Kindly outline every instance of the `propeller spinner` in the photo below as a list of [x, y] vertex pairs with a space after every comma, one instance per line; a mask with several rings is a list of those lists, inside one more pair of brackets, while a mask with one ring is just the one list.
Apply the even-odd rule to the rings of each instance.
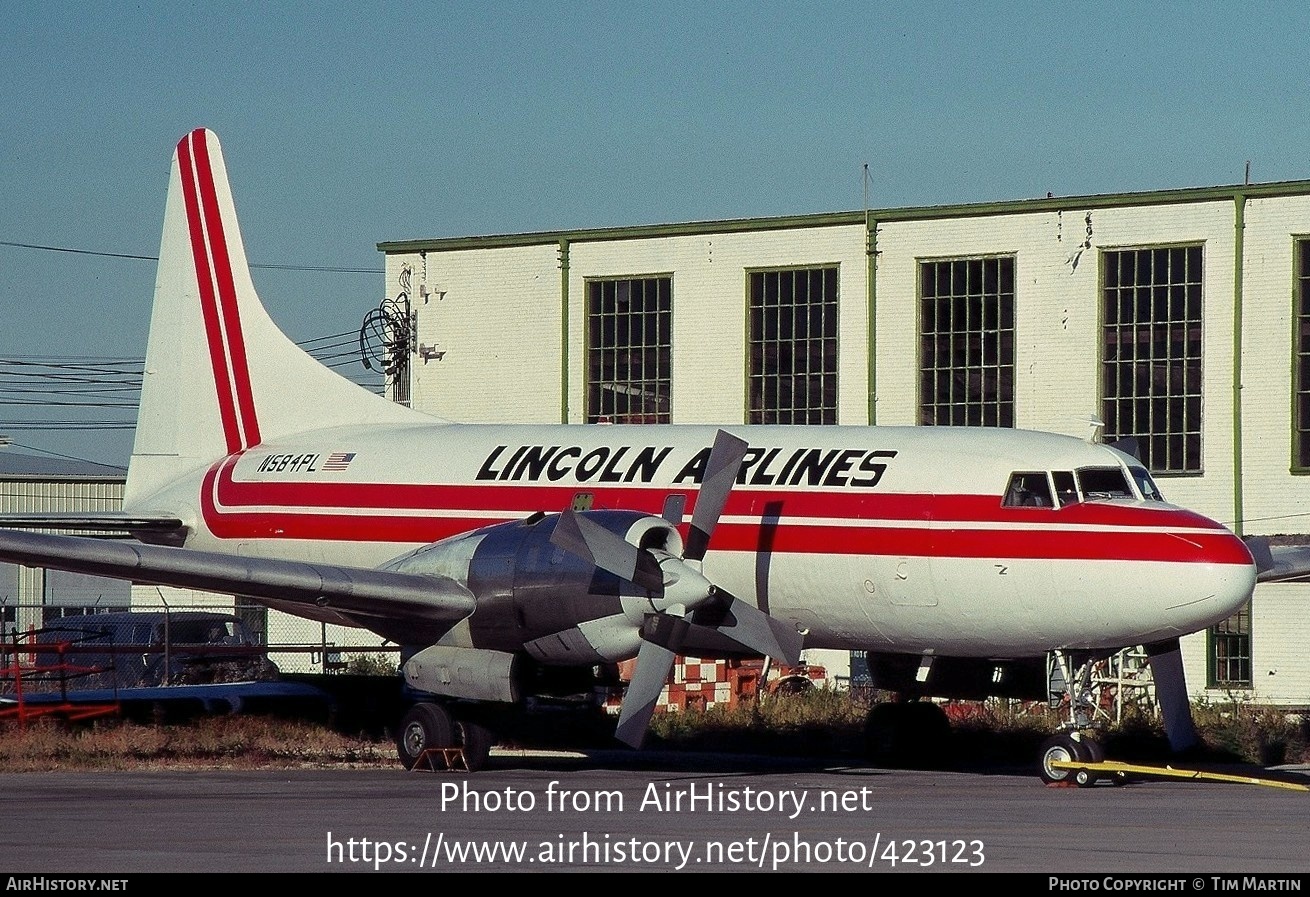
[[721, 429], [716, 437], [695, 503], [687, 546], [681, 558], [658, 550], [641, 549], [574, 511], [564, 511], [550, 539], [554, 544], [631, 583], [645, 592], [651, 605], [640, 630], [641, 642], [635, 668], [623, 702], [615, 737], [633, 747], [640, 747], [655, 707], [681, 645], [694, 633], [702, 645], [709, 635], [788, 664], [798, 663], [803, 637], [792, 628], [711, 583], [700, 569], [749, 444]]

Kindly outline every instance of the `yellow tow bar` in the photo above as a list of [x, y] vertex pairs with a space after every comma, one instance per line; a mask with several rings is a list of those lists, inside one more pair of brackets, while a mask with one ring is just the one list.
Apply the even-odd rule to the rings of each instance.
[[1093, 786], [1098, 778], [1104, 778], [1112, 782], [1122, 783], [1132, 776], [1162, 777], [1202, 781], [1214, 781], [1265, 786], [1297, 791], [1310, 791], [1310, 785], [1286, 780], [1201, 770], [1183, 769], [1170, 766], [1161, 766], [1134, 764], [1118, 761], [1085, 762], [1049, 760], [1048, 764], [1051, 768], [1070, 770], [1074, 772], [1071, 782], [1081, 787]]

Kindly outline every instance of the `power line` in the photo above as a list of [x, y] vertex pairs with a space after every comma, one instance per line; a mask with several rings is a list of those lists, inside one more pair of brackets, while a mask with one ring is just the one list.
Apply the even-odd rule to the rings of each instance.
[[49, 450], [21, 444], [16, 442], [10, 444], [16, 447], [25, 449], [30, 451], [39, 452], [64, 459], [82, 462], [99, 466], [113, 468], [119, 472], [123, 469], [117, 465], [113, 465], [74, 456], [63, 454]]
[[[158, 256], [153, 256], [92, 250], [9, 241], [0, 241], [0, 246], [101, 257], [132, 260], [159, 261]], [[385, 273], [383, 269], [336, 266], [323, 266], [280, 264], [267, 264], [249, 263], [249, 267], [254, 269], [277, 270], [306, 271], [325, 273], [360, 274], [376, 275]]]

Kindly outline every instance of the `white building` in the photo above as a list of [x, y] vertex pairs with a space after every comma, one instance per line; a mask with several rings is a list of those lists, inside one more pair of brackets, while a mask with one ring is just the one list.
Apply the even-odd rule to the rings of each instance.
[[[968, 424], [1018, 427], [1088, 435], [1088, 418], [1103, 419], [1106, 442], [1133, 436], [1169, 499], [1224, 522], [1242, 535], [1310, 534], [1310, 265], [1310, 181], [849, 213], [385, 243], [387, 298], [409, 306], [415, 326], [397, 393], [422, 411], [469, 422], [664, 421], [682, 423]], [[1310, 629], [1310, 584], [1261, 585], [1248, 612], [1183, 643], [1190, 684], [1198, 694], [1310, 706], [1310, 663], [1300, 646]]]

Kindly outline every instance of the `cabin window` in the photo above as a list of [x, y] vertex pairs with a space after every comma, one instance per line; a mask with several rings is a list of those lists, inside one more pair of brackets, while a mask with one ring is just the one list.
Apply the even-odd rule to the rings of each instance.
[[838, 274], [837, 265], [819, 267], [756, 271], [748, 273], [748, 422], [752, 424], [837, 424]]
[[919, 263], [920, 349], [920, 422], [925, 425], [1015, 426], [1015, 315], [1014, 256], [1002, 257], [924, 261]]
[[1017, 472], [1012, 474], [1004, 496], [1002, 504], [1007, 507], [1054, 507], [1049, 483], [1045, 472]]
[[614, 279], [597, 279], [587, 281], [587, 397], [586, 418], [589, 423], [668, 423], [670, 419], [672, 276], [663, 275]]
[[1201, 245], [1107, 251], [1102, 254], [1103, 336], [1102, 381], [1105, 442], [1134, 437], [1139, 441], [1143, 465], [1157, 474], [1201, 473], [1202, 335], [1203, 254]]
[[1059, 507], [1077, 503], [1079, 499], [1073, 471], [1056, 471], [1051, 474]]
[[1085, 500], [1135, 498], [1122, 468], [1113, 467], [1109, 468], [1082, 468], [1077, 471], [1077, 477], [1081, 493]]
[[1208, 630], [1209, 654], [1209, 686], [1219, 688], [1248, 688], [1253, 686], [1251, 658], [1251, 604], [1249, 603], [1228, 619], [1217, 624]]
[[1163, 502], [1164, 498], [1149, 473], [1143, 468], [1134, 466], [1128, 469], [1143, 499], [1148, 501]]

